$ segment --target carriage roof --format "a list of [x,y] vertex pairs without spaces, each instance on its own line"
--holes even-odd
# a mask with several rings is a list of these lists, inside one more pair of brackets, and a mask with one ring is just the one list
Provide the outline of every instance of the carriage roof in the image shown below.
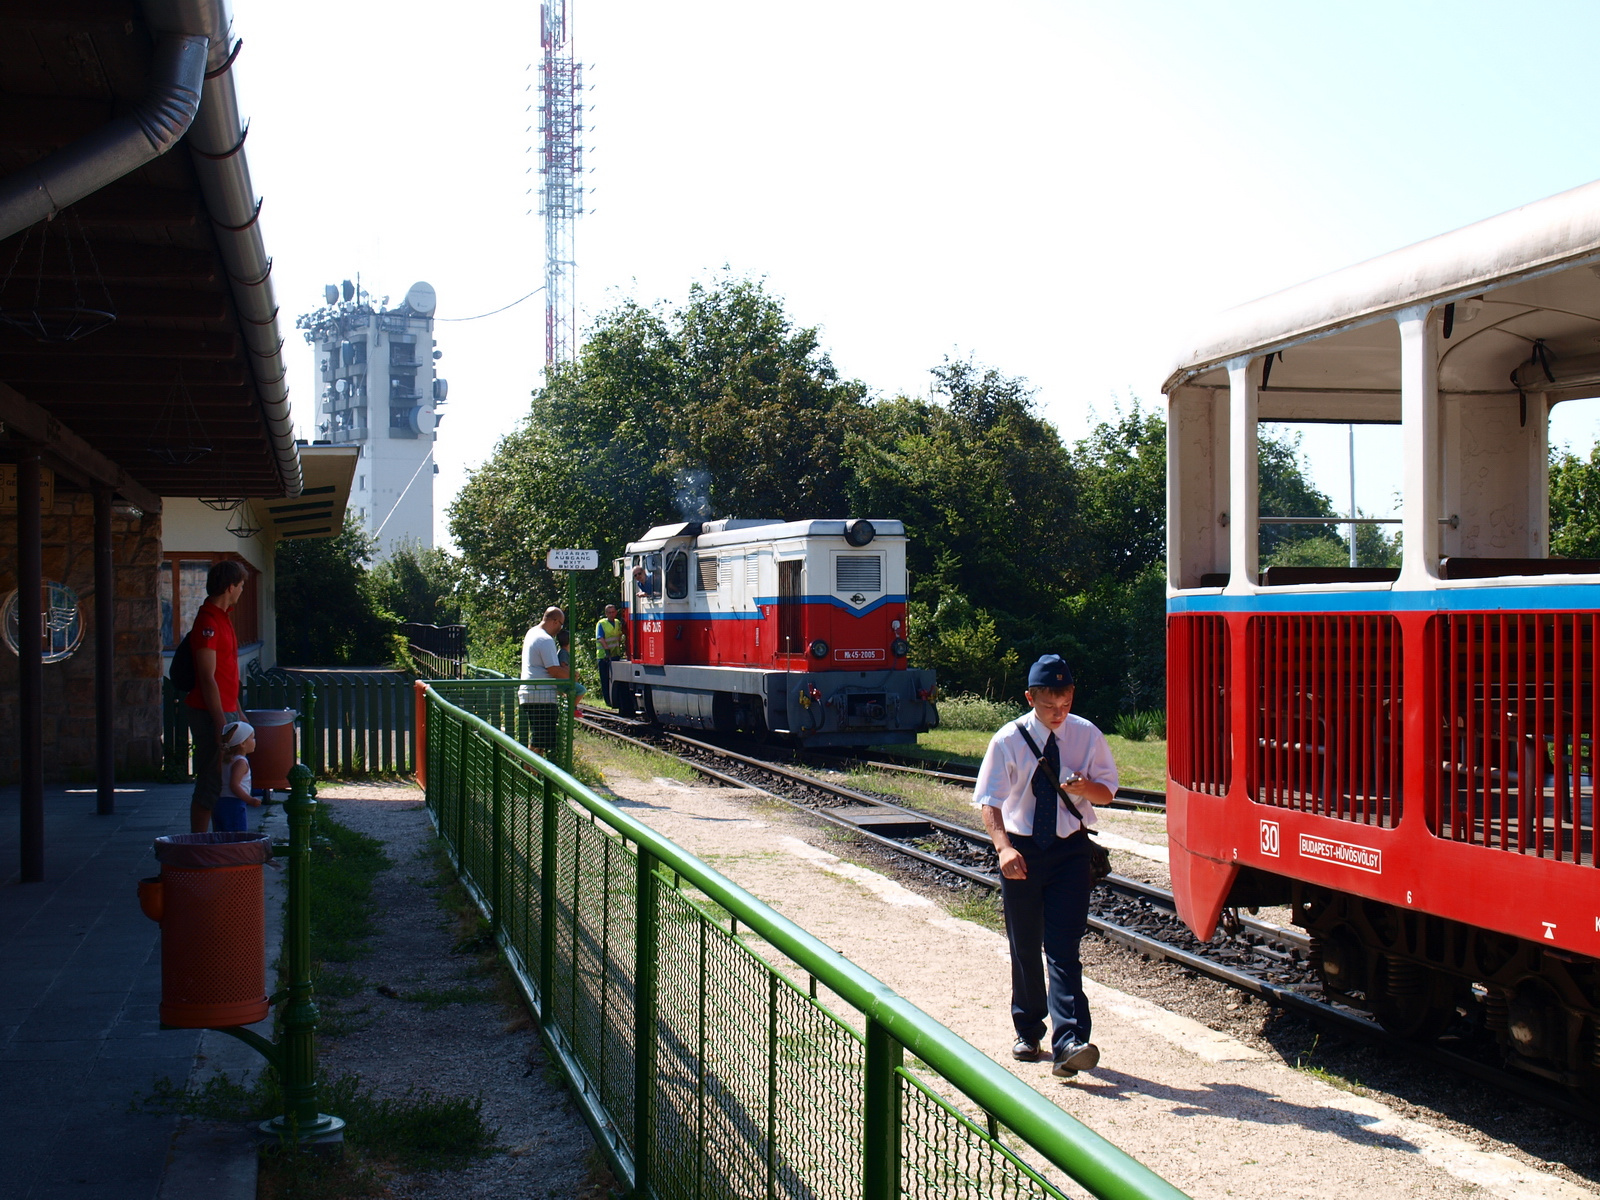
[[[1498,332],[1455,364],[1463,386],[1506,386],[1507,372],[1527,357],[1534,337],[1547,339],[1556,353],[1593,352],[1600,325],[1600,268],[1584,269],[1600,261],[1600,184],[1599,180],[1295,286],[1223,312],[1185,342],[1163,386],[1164,393],[1211,374],[1230,360],[1257,355],[1369,326],[1415,305],[1434,306],[1486,296],[1491,310],[1480,327],[1457,331],[1468,336]],[[1327,375],[1328,362],[1322,361],[1315,382],[1325,387],[1352,388],[1379,381],[1359,378],[1363,368],[1353,364],[1347,376]],[[1388,335],[1375,333],[1364,340],[1378,342]],[[1452,381],[1441,376],[1441,387],[1449,391]],[[1361,337],[1349,342],[1359,352]]]

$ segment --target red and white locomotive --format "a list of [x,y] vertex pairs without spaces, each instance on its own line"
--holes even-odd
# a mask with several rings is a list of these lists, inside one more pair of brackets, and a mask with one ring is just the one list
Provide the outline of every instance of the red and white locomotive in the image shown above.
[[[1550,557],[1549,417],[1559,405],[1600,395],[1600,183],[1595,183],[1241,306],[1196,341],[1168,378],[1168,824],[1178,912],[1199,936],[1210,937],[1224,908],[1285,903],[1308,933],[1326,987],[1405,1036],[1432,1038],[1463,1010],[1496,1035],[1513,1065],[1592,1093],[1600,1092],[1600,867],[1595,838],[1596,747],[1600,745],[1600,561]],[[1401,566],[1259,566],[1258,421],[1398,426]],[[1271,520],[1333,524],[1313,514]]]
[[865,519],[780,521],[725,519],[653,527],[613,565],[621,580],[629,656],[613,667],[612,699],[620,709],[675,727],[784,735],[810,747],[908,742],[937,723],[934,671],[907,668],[905,531],[901,521]]

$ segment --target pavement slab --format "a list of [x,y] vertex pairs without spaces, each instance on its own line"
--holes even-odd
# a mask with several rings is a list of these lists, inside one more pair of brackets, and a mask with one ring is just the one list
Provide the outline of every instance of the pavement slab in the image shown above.
[[[205,1136],[232,1139],[226,1164],[235,1177],[248,1169],[248,1187],[225,1179],[202,1145],[184,1149],[191,1122],[133,1109],[162,1077],[181,1085],[203,1064],[202,1048],[219,1035],[159,1028],[160,971],[159,930],[138,908],[136,881],[159,872],[151,845],[158,835],[187,832],[191,786],[150,783],[118,788],[115,815],[97,815],[93,789],[47,788],[45,800],[45,881],[19,883],[19,793],[16,787],[0,789],[0,1163],[0,1200],[178,1200],[187,1194],[215,1200],[247,1200],[254,1197],[254,1149],[235,1129]],[[206,1184],[186,1192],[180,1187],[181,1166],[198,1164]],[[163,1185],[175,1163],[180,1169]]]

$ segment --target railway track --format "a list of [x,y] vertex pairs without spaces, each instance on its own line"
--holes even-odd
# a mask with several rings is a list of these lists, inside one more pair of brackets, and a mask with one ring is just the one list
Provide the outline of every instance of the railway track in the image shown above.
[[[1310,963],[1310,940],[1302,933],[1240,915],[1221,939],[1203,944],[1180,922],[1170,891],[1114,873],[1091,896],[1089,928],[1148,958],[1168,961],[1257,996],[1318,1022],[1492,1085],[1524,1099],[1598,1125],[1600,1113],[1566,1093],[1496,1065],[1434,1045],[1422,1045],[1392,1035],[1365,1014],[1321,999],[1321,983]],[[756,791],[843,828],[905,860],[913,872],[945,886],[998,889],[997,858],[986,834],[971,828],[729,748],[590,709],[579,714],[580,725],[646,749],[668,753],[722,784]],[[922,773],[972,781],[970,776],[910,767]]]

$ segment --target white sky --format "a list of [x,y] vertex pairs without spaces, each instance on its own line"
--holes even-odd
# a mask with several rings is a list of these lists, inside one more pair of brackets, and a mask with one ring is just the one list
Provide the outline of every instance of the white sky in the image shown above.
[[[573,0],[575,48],[588,70],[590,213],[577,223],[580,321],[627,297],[676,303],[723,268],[764,277],[798,323],[818,325],[839,369],[883,395],[926,392],[929,367],[959,355],[1031,380],[1046,414],[1071,439],[1128,396],[1154,403],[1184,329],[1208,313],[1599,177],[1600,145],[1587,127],[1600,97],[1591,49],[1600,37],[1600,6],[1589,3],[1338,3],[1016,0],[814,0],[804,5],[757,0]],[[416,279],[436,286],[441,318],[495,310],[542,283],[542,234],[529,149],[537,140],[538,3],[320,0],[233,0],[249,155],[290,349],[297,415],[308,424],[317,387],[292,317],[320,305],[322,284],[351,277],[397,302]],[[437,447],[436,537],[446,539],[446,503],[524,413],[544,360],[542,295],[494,318],[435,328],[451,398]],[[1315,477],[1338,505],[1349,502],[1343,427],[1307,436]],[[1386,513],[1397,470],[1358,443],[1358,503]],[[1587,449],[1593,427],[1567,432]]]

